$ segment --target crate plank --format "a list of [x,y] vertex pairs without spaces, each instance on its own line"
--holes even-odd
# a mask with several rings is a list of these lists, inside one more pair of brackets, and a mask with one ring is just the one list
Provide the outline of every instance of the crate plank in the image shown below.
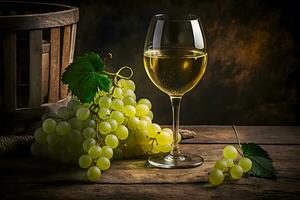
[[17,40],[16,33],[9,33],[4,36],[3,45],[3,52],[4,74],[4,90],[3,99],[4,109],[13,110],[17,109],[17,75],[16,48],[16,44]]
[[50,54],[50,76],[49,95],[49,102],[57,102],[59,99],[59,92],[60,72],[60,28],[52,28],[51,30],[50,43],[51,47]]
[[30,70],[29,68],[30,73],[29,88],[29,107],[37,107],[41,106],[42,100],[42,30],[31,30],[29,34],[29,64]]

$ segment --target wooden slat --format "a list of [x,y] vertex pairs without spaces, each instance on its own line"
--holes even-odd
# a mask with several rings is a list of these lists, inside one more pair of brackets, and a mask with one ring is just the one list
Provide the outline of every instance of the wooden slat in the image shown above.
[[[236,126],[241,142],[254,142],[260,144],[300,144],[300,126]],[[236,143],[236,139],[233,130],[231,126],[216,126],[210,125],[212,126],[181,126],[182,129],[194,130],[197,134],[195,138],[191,139],[184,140],[184,143],[202,144],[203,143],[221,144],[230,143]]]
[[69,63],[72,63],[73,61],[75,48],[76,38],[77,28],[77,24],[73,24],[72,27],[71,43],[70,52],[70,58]]
[[42,30],[33,30],[28,34],[30,35],[29,42],[29,58],[30,74],[29,95],[29,107],[37,107],[41,105],[42,101],[41,102],[42,96]]
[[49,102],[55,102],[59,100],[59,91],[60,71],[60,28],[52,28],[50,32],[50,43],[51,47],[50,54],[50,71],[49,98]]
[[[222,158],[222,150],[225,145],[217,144],[185,144],[181,146],[183,151],[200,155],[202,155],[205,160],[204,164],[199,167],[187,169],[159,169],[151,167],[146,167],[146,159],[124,160],[113,162],[110,169],[104,173],[99,183],[138,184],[146,183],[148,184],[159,183],[163,184],[170,183],[203,183],[207,181],[208,173],[214,165],[215,161]],[[49,162],[49,159],[44,160],[29,158],[21,159],[6,159],[0,160],[0,183],[36,183],[43,184],[47,183],[88,182],[86,178],[86,171],[77,167],[73,168],[67,165],[55,162]],[[269,153],[271,157],[274,161],[274,165],[278,172],[278,179],[283,179],[287,180],[291,177],[295,179],[300,178],[300,168],[298,168],[300,149],[298,145],[267,145],[263,146]],[[248,180],[249,183],[259,183],[263,180],[257,178]]]
[[3,46],[4,74],[4,88],[3,101],[4,107],[5,109],[14,110],[17,108],[17,76],[16,47],[16,41],[17,43],[16,33],[9,33],[4,36]]
[[46,3],[28,2],[17,2],[9,1],[5,2],[1,1],[1,9],[4,8],[15,11],[16,10],[23,11],[23,16],[20,12],[19,15],[1,16],[0,17],[0,29],[8,31],[27,30],[41,29],[46,28],[58,27],[73,24],[78,22],[79,18],[79,9],[75,7],[57,4]]
[[42,101],[43,103],[48,102],[49,92],[49,76],[50,70],[49,72],[50,64],[50,56],[49,58],[50,53],[48,52],[46,52],[42,54]]
[[[71,26],[65,26],[64,28],[63,35],[63,39],[62,56],[62,62],[60,72],[61,76],[65,70],[65,69],[69,64],[70,59],[71,37]],[[66,85],[61,81],[60,82],[60,99],[66,98],[68,94],[68,89]]]

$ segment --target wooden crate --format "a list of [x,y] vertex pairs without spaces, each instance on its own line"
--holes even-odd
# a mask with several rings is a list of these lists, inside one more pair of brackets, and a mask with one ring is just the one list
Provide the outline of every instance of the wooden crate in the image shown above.
[[73,59],[76,35],[77,24],[79,19],[79,9],[74,7],[56,4],[16,2],[0,2],[0,113],[1,119],[18,119],[29,118],[35,115],[39,115],[44,112],[43,107],[47,106],[66,98],[68,94],[67,86],[63,85],[60,78],[65,69]]

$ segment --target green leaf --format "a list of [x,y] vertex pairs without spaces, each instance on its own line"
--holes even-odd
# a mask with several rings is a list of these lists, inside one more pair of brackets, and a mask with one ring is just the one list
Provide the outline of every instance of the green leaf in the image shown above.
[[252,163],[252,168],[250,172],[248,174],[253,176],[272,179],[277,179],[276,173],[277,175],[277,173],[274,167],[273,168],[272,160],[266,151],[258,145],[254,143],[247,143],[241,145],[242,151],[243,151],[243,155],[248,158],[251,159]]
[[66,69],[62,76],[63,83],[68,85],[69,90],[80,99],[81,102],[86,103],[91,102],[94,98],[98,88],[107,92],[109,91],[111,84],[111,79],[105,74],[103,72],[105,65],[103,61],[100,58],[98,54],[92,52],[76,59],[74,63],[70,64]]

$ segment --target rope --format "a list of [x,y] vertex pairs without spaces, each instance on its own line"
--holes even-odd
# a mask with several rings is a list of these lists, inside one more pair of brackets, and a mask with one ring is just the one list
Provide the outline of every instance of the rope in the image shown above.
[[34,137],[30,135],[17,136],[15,135],[11,135],[9,136],[0,136],[0,156],[6,155],[7,154],[18,149],[24,148],[28,148],[34,141]]

